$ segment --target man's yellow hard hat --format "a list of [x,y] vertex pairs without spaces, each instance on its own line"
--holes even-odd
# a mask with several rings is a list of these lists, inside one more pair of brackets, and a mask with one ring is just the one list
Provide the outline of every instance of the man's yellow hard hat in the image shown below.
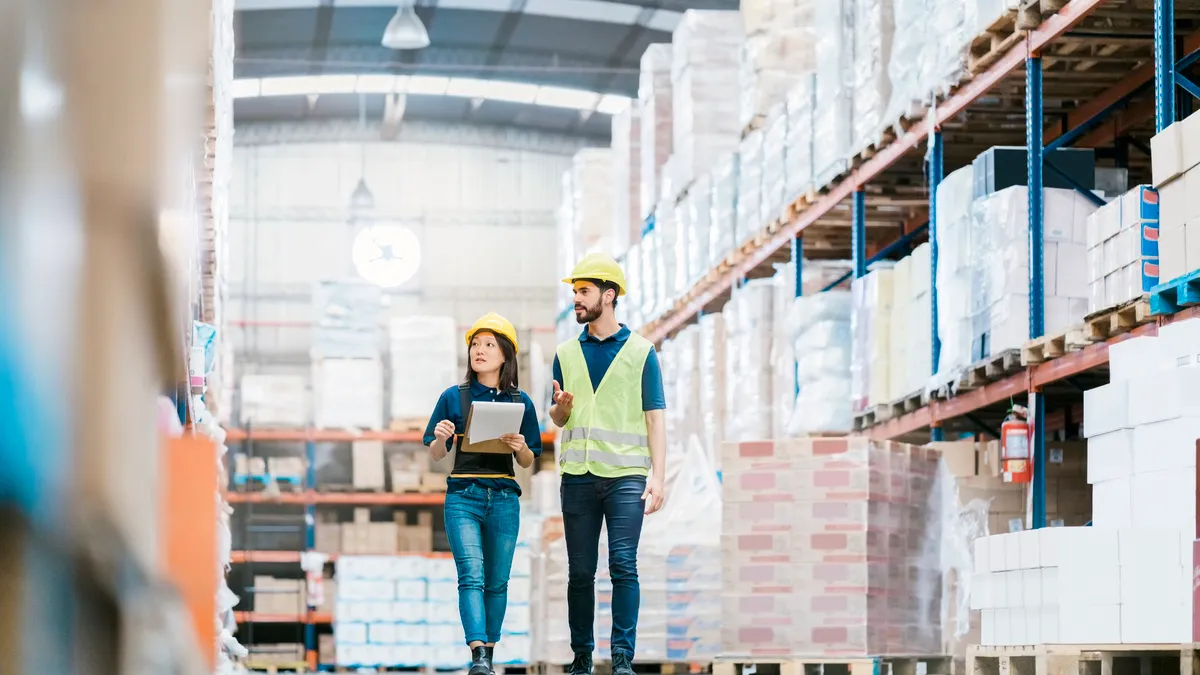
[[465,334],[465,342],[469,348],[472,339],[478,332],[485,331],[504,336],[512,342],[515,352],[519,353],[519,346],[514,325],[507,319],[495,312],[489,312],[478,319]]
[[618,263],[610,256],[602,253],[592,253],[587,255],[579,261],[568,278],[563,279],[563,283],[572,284],[578,280],[591,279],[610,282],[618,286],[618,296],[624,296],[626,292],[626,281],[622,270]]

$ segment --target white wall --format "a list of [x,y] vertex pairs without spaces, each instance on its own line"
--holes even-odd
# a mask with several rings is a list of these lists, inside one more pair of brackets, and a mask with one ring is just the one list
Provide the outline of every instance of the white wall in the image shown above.
[[306,369],[310,332],[302,325],[312,320],[311,291],[314,281],[354,276],[350,255],[349,197],[362,176],[375,197],[377,220],[408,225],[422,242],[423,262],[415,278],[389,295],[392,314],[451,314],[463,326],[487,311],[498,311],[512,320],[522,332],[533,331],[545,348],[552,348],[556,283],[554,212],[559,207],[561,178],[580,142],[569,138],[515,131],[429,125],[405,126],[396,141],[380,141],[377,129],[315,126],[237,128],[231,196],[227,312],[239,373]]

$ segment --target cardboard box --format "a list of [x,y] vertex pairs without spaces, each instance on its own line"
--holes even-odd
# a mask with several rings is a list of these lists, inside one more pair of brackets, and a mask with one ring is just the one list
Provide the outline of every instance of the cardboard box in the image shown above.
[[305,596],[305,583],[303,579],[280,579],[268,576],[254,576],[254,611],[263,614],[290,615],[298,616],[306,611]]
[[1183,122],[1179,120],[1151,138],[1152,168],[1152,177],[1155,187],[1160,187],[1180,175],[1190,167],[1185,166],[1183,134]]
[[317,522],[315,525],[314,544],[314,550],[319,552],[332,554],[341,552],[342,546],[342,528],[341,524],[334,522]]
[[932,442],[927,446],[938,451],[943,462],[952,477],[973,477],[979,475],[979,457],[980,453],[976,443],[972,439],[962,441]]
[[433,551],[433,517],[431,512],[424,511],[417,514],[415,524],[409,524],[407,514],[403,512],[395,513],[397,550],[402,553],[428,553]]
[[383,446],[382,441],[366,440],[361,440],[352,442],[352,469],[353,485],[356,489],[379,490],[384,489],[384,469]]

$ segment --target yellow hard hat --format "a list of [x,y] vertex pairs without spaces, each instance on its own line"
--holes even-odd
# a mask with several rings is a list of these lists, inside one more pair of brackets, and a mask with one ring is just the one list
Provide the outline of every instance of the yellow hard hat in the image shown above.
[[477,320],[466,333],[465,338],[466,343],[469,348],[472,339],[478,332],[485,331],[504,336],[512,342],[515,352],[519,353],[519,347],[515,328],[511,322],[497,313],[489,312]]
[[579,261],[568,278],[563,279],[563,283],[572,284],[578,280],[591,279],[610,282],[618,286],[618,296],[624,296],[626,292],[626,281],[622,270],[618,263],[610,256],[602,253],[592,253],[587,255]]

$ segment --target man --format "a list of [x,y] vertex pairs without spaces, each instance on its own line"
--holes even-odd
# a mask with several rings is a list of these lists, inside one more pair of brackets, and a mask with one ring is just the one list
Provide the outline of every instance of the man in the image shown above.
[[591,675],[598,543],[602,525],[607,525],[610,569],[613,589],[611,643],[613,675],[632,675],[640,597],[636,561],[643,516],[656,512],[663,505],[666,443],[664,419],[665,400],[659,363],[652,343],[616,321],[614,311],[627,286],[621,267],[609,255],[591,254],[582,259],[564,282],[573,285],[576,321],[587,326],[578,337],[559,345],[553,366],[553,403],[549,413],[555,424],[564,429],[558,451],[562,478],[561,495],[568,560],[568,612],[574,658],[570,675]]

